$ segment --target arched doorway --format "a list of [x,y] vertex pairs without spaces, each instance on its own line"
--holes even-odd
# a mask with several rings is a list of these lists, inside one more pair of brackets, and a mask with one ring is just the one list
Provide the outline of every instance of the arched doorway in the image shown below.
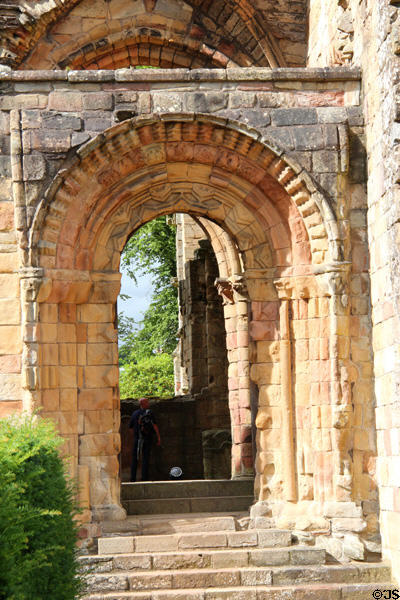
[[[120,123],[78,150],[76,163],[59,175],[37,212],[31,240],[31,264],[44,271],[37,299],[39,305],[40,355],[38,402],[57,407],[53,414],[68,442],[94,519],[121,518],[117,456],[119,451],[119,412],[118,377],[114,307],[120,284],[119,261],[127,237],[139,226],[158,215],[182,212],[216,223],[222,232],[214,235],[216,248],[227,233],[237,246],[240,271],[221,279],[221,293],[226,297],[225,320],[230,320],[229,409],[235,432],[233,461],[237,475],[247,470],[251,453],[248,434],[253,424],[251,393],[258,392],[256,478],[256,498],[281,504],[301,500],[312,506],[337,493],[336,481],[349,459],[347,442],[350,419],[339,426],[327,424],[332,451],[328,455],[320,444],[315,451],[311,439],[297,453],[296,440],[311,435],[306,420],[298,417],[310,411],[310,386],[314,386],[315,402],[328,406],[333,389],[337,400],[341,358],[335,351],[338,343],[338,324],[342,326],[347,313],[344,302],[338,320],[337,307],[345,286],[346,266],[341,264],[336,223],[329,206],[296,167],[259,140],[257,133],[221,118],[172,114]],[[301,351],[312,339],[322,349],[306,365]],[[55,349],[60,363],[53,365]],[[338,409],[347,413],[346,402]],[[323,471],[315,458],[321,456]]]

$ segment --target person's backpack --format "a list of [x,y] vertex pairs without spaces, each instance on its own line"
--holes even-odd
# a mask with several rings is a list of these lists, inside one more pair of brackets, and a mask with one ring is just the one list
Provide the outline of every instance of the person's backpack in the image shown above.
[[147,409],[144,414],[139,417],[139,431],[141,436],[144,437],[149,437],[154,431],[153,421],[152,416],[150,409]]

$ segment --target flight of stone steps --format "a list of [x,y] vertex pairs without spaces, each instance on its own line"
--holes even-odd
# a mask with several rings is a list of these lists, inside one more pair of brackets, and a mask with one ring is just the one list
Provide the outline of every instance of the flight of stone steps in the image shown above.
[[254,479],[238,479],[236,480],[193,480],[171,481],[127,483],[123,483],[121,489],[121,501],[128,515],[187,513],[240,511],[247,511],[254,500]]
[[326,562],[325,551],[317,547],[295,544],[291,531],[264,529],[240,529],[248,525],[248,518],[241,519],[233,515],[196,515],[182,519],[174,515],[144,520],[132,520],[132,524],[146,533],[157,529],[171,533],[159,535],[129,535],[128,531],[113,533],[110,526],[108,535],[98,540],[98,554],[83,556],[79,559],[88,579],[85,600],[289,600],[368,600],[376,589],[387,590],[396,588],[390,582],[390,568],[383,563],[366,563],[330,564]]

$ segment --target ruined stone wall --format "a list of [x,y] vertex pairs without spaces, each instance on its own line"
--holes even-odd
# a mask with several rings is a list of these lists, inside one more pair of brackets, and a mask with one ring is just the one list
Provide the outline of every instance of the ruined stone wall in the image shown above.
[[361,54],[363,50],[363,34],[361,28],[356,24],[365,3],[361,3],[357,0],[333,0],[329,2],[322,0],[310,0],[309,13],[309,32],[308,45],[307,66],[322,66],[345,65],[359,65]]
[[[372,526],[379,511],[384,554],[391,558],[395,575],[400,562],[400,539],[398,535],[400,518],[398,471],[400,451],[399,443],[397,342],[399,333],[398,218],[398,103],[399,37],[400,19],[398,2],[389,0],[360,2],[352,1],[324,3],[317,0],[310,3],[310,32],[309,65],[334,64],[338,25],[343,17],[348,22],[352,21],[353,33],[349,32],[348,40],[353,42],[353,63],[362,67],[362,101],[365,124],[365,142],[367,165],[367,205],[360,201],[360,215],[364,220],[367,207],[369,255],[371,279],[370,293],[367,279],[355,284],[363,290],[365,306],[371,304],[371,315],[373,327],[373,352],[366,346],[358,351],[373,359],[376,413],[365,415],[365,423],[370,430],[377,429],[377,482],[379,489],[380,507],[374,502],[368,504],[369,522]],[[375,469],[373,456],[361,470]],[[356,411],[356,420],[360,423],[360,417]],[[369,322],[363,317],[363,321],[367,326]]]
[[[175,398],[161,399],[154,398],[150,399],[151,408],[157,421],[163,446],[159,447],[154,444],[150,458],[150,475],[152,480],[164,481],[169,479],[169,473],[172,467],[177,466],[182,467],[184,479],[201,479],[203,475],[203,460],[202,437],[201,429],[197,426],[196,411],[196,403],[194,399],[188,396],[180,396]],[[121,453],[120,460],[122,481],[129,481],[133,442],[132,430],[129,429],[129,422],[132,412],[139,407],[138,401],[124,398],[121,402]],[[139,467],[138,472],[139,479],[141,472]]]
[[198,222],[188,215],[177,215],[177,250],[178,264],[180,339],[176,354],[176,361],[187,382],[187,391],[196,402],[196,427],[201,431],[224,429],[230,431],[231,427],[228,403],[228,367],[224,318],[222,301],[218,294],[215,282],[219,275],[218,265],[210,242],[205,231]]
[[178,320],[179,328],[178,335],[179,339],[177,348],[175,352],[174,367],[175,394],[185,394],[189,392],[190,388],[188,377],[188,365],[184,355],[184,349],[187,345],[186,325],[183,315],[183,289],[181,289],[185,281],[185,267],[186,263],[194,258],[194,253],[199,247],[199,241],[206,238],[205,233],[195,220],[188,215],[182,214],[178,214],[173,217],[176,225],[176,235],[177,281],[179,296],[179,309]]
[[398,258],[399,254],[398,223],[399,218],[398,157],[398,104],[399,36],[400,18],[398,2],[369,3],[360,23],[364,33],[364,52],[362,56],[362,64],[365,75],[363,82],[363,101],[366,118],[366,145],[368,157],[368,222],[371,280],[371,296],[373,331],[373,344],[376,408],[376,420],[378,451],[377,476],[380,494],[380,515],[382,539],[385,556],[390,557],[395,575],[400,567],[400,539],[399,534],[400,516],[398,471],[400,456],[400,430],[398,395],[399,369],[398,360],[399,319],[400,315]]

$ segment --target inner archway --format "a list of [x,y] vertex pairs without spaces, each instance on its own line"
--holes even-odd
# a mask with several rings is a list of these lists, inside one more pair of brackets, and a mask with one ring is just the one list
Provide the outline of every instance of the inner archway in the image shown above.
[[[177,214],[159,218],[140,228],[130,239],[123,252],[122,261],[131,276],[145,273],[154,281],[153,295],[147,296],[147,312],[138,311],[135,299],[143,296],[137,286],[130,287],[133,298],[123,302],[123,313],[118,301],[118,317],[124,337],[120,349],[121,440],[121,481],[130,481],[131,471],[133,434],[129,427],[132,411],[138,407],[137,399],[144,396],[150,397],[152,410],[164,443],[159,447],[151,443],[149,481],[167,480],[172,467],[177,464],[183,471],[182,478],[186,480],[204,479],[231,479],[231,461],[232,431],[228,402],[228,355],[223,302],[220,294],[220,276],[241,272],[239,258],[233,242],[217,225],[206,219],[193,218],[186,214]],[[142,472],[139,468],[134,480],[140,481]],[[130,313],[135,316],[135,322],[125,318]],[[134,328],[126,330],[127,322]],[[227,245],[232,255],[227,255]]]
[[[216,118],[168,115],[148,119],[127,121],[107,131],[77,151],[77,160],[57,177],[37,213],[31,241],[31,262],[45,273],[39,295],[41,357],[38,392],[44,405],[57,396],[59,419],[70,442],[82,480],[86,482],[91,509],[96,519],[120,517],[118,468],[119,436],[119,397],[114,306],[120,284],[119,264],[121,252],[130,233],[156,216],[179,212],[210,221],[210,238],[226,269],[218,284],[225,301],[225,320],[231,319],[229,343],[229,409],[235,432],[232,461],[234,476],[246,475],[253,460],[248,440],[252,426],[257,426],[256,497],[276,501],[322,498],[333,482],[315,476],[302,457],[296,457],[290,420],[285,422],[286,408],[292,410],[296,389],[289,390],[296,362],[292,363],[290,344],[303,333],[297,319],[311,317],[306,300],[320,298],[325,310],[314,315],[315,337],[329,338],[329,291],[324,282],[324,264],[330,273],[332,263],[340,257],[336,224],[329,206],[315,188],[308,189],[308,176],[244,127]],[[346,449],[336,434],[337,453],[332,454],[332,474]],[[62,366],[54,366],[49,344],[57,346]],[[259,390],[260,410],[252,415],[254,385]],[[338,369],[325,370],[324,383],[335,377]],[[319,382],[318,358],[310,377]],[[77,402],[77,414],[69,409],[67,398]],[[54,327],[54,311],[63,316],[59,325]],[[225,236],[233,240],[238,252],[234,253]],[[69,419],[78,419],[79,426],[68,427]],[[324,367],[334,364],[324,355]]]

